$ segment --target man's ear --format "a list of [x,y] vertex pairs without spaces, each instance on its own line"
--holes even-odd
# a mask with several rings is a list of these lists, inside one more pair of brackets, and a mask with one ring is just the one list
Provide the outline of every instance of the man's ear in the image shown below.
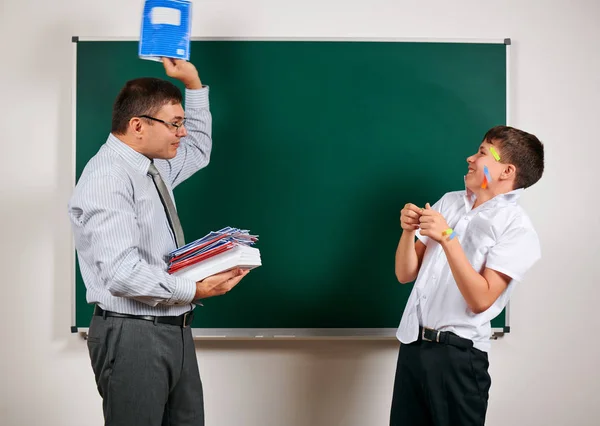
[[129,121],[128,125],[132,135],[133,135],[137,138],[141,138],[143,134],[144,130],[141,119],[138,117],[134,117],[129,120]]

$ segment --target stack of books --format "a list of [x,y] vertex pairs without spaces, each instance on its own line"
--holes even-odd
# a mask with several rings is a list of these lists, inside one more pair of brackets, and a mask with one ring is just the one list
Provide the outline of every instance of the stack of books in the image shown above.
[[236,268],[253,269],[261,265],[260,250],[252,246],[258,241],[258,236],[250,234],[248,230],[242,230],[237,228],[227,227],[217,231],[211,232],[202,238],[187,244],[169,253],[169,261],[168,272],[172,275],[199,281],[209,276]]

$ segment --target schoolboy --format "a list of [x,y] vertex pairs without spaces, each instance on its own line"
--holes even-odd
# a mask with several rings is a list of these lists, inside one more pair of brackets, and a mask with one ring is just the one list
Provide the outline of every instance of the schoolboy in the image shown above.
[[507,126],[496,126],[486,133],[477,153],[467,158],[468,168],[465,178],[465,190],[447,193],[431,207],[428,203],[422,208],[409,203],[402,209],[400,220],[403,231],[396,251],[395,268],[397,279],[402,283],[415,282],[397,332],[401,344],[398,359],[391,410],[390,425],[470,426],[484,424],[491,381],[488,371],[488,352],[490,348],[491,322],[505,307],[516,282],[522,281],[525,274],[541,257],[540,244],[530,219],[517,202],[524,189],[536,183],[542,177],[544,166],[544,147],[535,135]]

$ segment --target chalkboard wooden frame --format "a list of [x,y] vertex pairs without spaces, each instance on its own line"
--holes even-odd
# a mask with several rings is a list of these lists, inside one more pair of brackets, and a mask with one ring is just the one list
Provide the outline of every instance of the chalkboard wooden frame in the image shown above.
[[[395,339],[396,327],[388,328],[239,328],[192,328],[194,339]],[[510,74],[511,69],[510,54],[511,39],[459,39],[411,38],[357,38],[335,37],[324,38],[316,37],[252,38],[228,37],[192,37],[192,41],[208,40],[217,41],[305,41],[379,42],[442,43],[469,43],[502,44],[506,45],[506,124],[510,124],[510,95],[511,91]],[[76,118],[77,108],[76,104],[77,94],[77,42],[82,41],[137,41],[137,38],[118,37],[114,38],[73,37],[73,53],[72,126],[73,168],[72,183],[74,188],[76,181]],[[73,244],[72,255],[72,324],[71,331],[86,334],[88,328],[76,325],[76,288],[75,284],[76,266],[76,254]],[[510,331],[510,302],[505,309],[505,320],[503,326],[496,326],[492,328],[494,338]]]

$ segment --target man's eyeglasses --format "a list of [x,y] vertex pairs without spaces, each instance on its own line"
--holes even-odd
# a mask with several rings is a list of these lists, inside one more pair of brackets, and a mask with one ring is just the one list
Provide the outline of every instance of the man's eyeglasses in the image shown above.
[[164,120],[156,118],[151,116],[145,115],[140,115],[139,118],[144,118],[162,123],[166,125],[168,127],[174,129],[175,133],[177,133],[181,127],[183,127],[185,124],[186,119],[185,118],[178,123],[164,121]]

